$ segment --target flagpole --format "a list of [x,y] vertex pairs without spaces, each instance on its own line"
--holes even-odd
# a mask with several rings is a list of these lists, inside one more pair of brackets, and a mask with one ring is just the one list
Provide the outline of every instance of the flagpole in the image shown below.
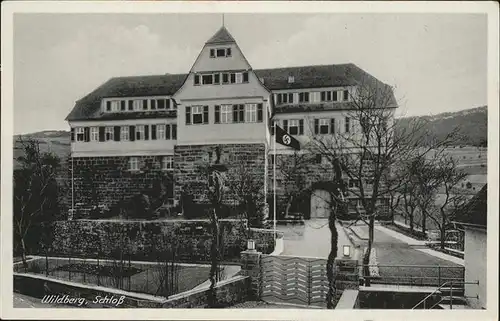
[[274,238],[276,241],[276,214],[277,210],[276,203],[276,163],[277,159],[276,154],[276,122],[273,122],[274,137],[273,142],[274,146],[273,151],[273,194],[274,192],[273,199],[273,220]]

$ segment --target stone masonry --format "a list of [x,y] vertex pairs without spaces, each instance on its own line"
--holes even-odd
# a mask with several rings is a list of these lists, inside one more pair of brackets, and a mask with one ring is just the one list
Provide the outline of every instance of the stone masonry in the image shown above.
[[[126,200],[138,194],[145,194],[153,197],[163,190],[167,192],[173,190],[173,180],[168,172],[161,169],[161,156],[143,156],[139,158],[139,170],[135,171],[129,170],[129,161],[130,157],[75,157],[73,161],[69,160],[69,177],[73,177],[73,188],[75,209],[81,211],[83,218],[93,206],[104,206],[111,208],[122,200]],[[70,203],[71,205],[71,193],[69,193]],[[72,166],[75,167],[72,173]]]

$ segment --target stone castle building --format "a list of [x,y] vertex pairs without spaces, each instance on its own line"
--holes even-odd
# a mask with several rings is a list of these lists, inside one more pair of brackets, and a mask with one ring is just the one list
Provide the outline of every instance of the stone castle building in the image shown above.
[[[207,178],[203,168],[217,160],[227,165],[228,187],[223,201],[231,206],[241,202],[241,192],[238,188],[248,189],[248,185],[236,183],[246,177],[256,184],[262,203],[272,195],[273,121],[304,144],[316,135],[334,135],[351,131],[355,125],[348,114],[352,97],[358,84],[365,78],[377,80],[353,64],[327,65],[254,70],[226,28],[222,27],[206,42],[188,73],[112,78],[79,100],[66,118],[71,128],[71,143],[72,207],[84,217],[93,206],[102,205],[110,208],[138,194],[146,194],[153,198],[162,196],[170,206],[176,207],[187,199],[197,204],[206,203]],[[325,216],[325,212],[313,210],[321,199],[321,181],[328,181],[334,175],[322,166],[323,160],[317,155],[311,155],[307,173],[304,179],[309,195],[302,209],[309,216]],[[276,150],[279,160],[294,156],[291,148],[279,145]],[[279,203],[283,203],[284,190],[278,178]]]

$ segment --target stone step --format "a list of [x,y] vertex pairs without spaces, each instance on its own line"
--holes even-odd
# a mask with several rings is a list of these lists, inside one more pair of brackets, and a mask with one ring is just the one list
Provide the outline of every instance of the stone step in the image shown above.
[[[451,310],[466,309],[470,309],[470,307],[466,305],[463,305],[455,304],[451,306]],[[450,310],[450,305],[448,304],[440,304],[438,305],[441,309]]]
[[441,303],[446,305],[446,304],[450,305],[449,304],[451,300],[452,304],[460,304],[467,305],[467,301],[464,297],[458,296],[451,296],[453,297],[447,296],[441,296]]

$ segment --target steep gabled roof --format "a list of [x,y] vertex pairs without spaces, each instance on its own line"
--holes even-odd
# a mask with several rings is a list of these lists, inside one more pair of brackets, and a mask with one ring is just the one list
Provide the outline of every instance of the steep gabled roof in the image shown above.
[[235,43],[235,40],[229,32],[223,25],[206,43],[207,44],[214,44],[231,43]]
[[[390,87],[353,64],[339,64],[335,65],[325,65],[264,69],[253,70],[266,88],[270,90],[277,90],[336,87],[368,84],[390,89]],[[165,74],[167,75],[120,77],[114,77],[81,99],[77,101],[73,109],[67,117],[67,121],[78,120],[101,119],[105,116],[99,113],[101,100],[107,97],[138,97],[145,96],[174,95],[181,87],[189,74]],[[396,100],[391,90],[391,103],[385,107],[397,107]],[[289,83],[288,76],[294,76],[294,82]],[[319,110],[324,108],[324,104],[320,104]],[[308,110],[308,106],[303,107]]]
[[457,223],[461,223],[467,225],[486,228],[487,224],[487,185],[485,185],[467,204],[457,211],[457,214],[455,220]]

